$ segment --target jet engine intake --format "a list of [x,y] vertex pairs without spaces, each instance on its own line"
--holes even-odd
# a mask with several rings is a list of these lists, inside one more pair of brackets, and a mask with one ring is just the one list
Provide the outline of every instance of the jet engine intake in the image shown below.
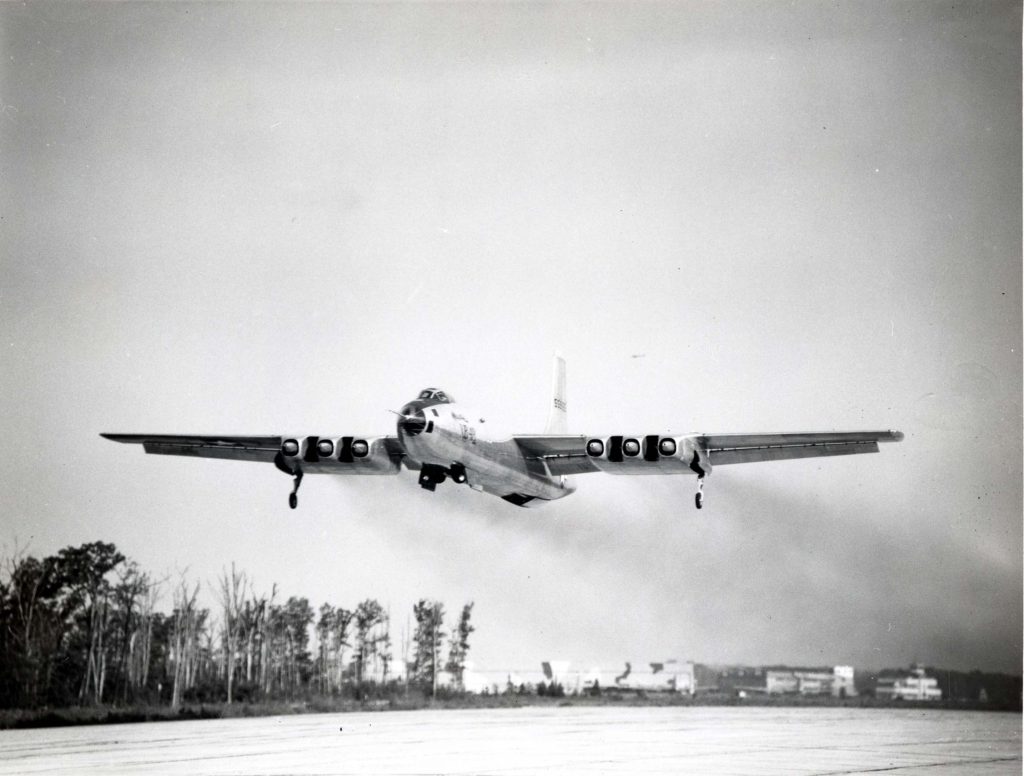
[[282,439],[279,458],[287,471],[324,472],[340,474],[353,473],[367,474],[380,473],[397,473],[399,466],[396,451],[389,448],[383,437],[366,438],[349,436],[331,437],[307,436],[289,436]]
[[[655,434],[642,435],[616,435],[587,438],[584,447],[586,455],[596,468],[608,473],[619,474],[685,474],[691,471],[700,475],[701,471],[710,473],[710,463],[705,452],[699,446],[693,436],[662,436]],[[697,469],[691,465],[696,459]]]

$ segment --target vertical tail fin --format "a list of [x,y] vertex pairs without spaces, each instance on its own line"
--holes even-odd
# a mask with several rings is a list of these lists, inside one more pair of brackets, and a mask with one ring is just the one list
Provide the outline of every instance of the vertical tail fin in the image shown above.
[[565,360],[560,353],[556,352],[554,356],[552,389],[553,397],[545,430],[546,434],[564,434],[568,432],[566,395],[566,365]]

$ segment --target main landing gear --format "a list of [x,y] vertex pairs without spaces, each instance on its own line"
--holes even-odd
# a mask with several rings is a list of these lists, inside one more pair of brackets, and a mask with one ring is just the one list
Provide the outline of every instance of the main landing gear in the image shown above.
[[435,491],[437,485],[445,481],[446,477],[446,470],[442,467],[429,464],[424,464],[421,469],[419,477],[419,483],[421,487],[431,492]]
[[293,477],[294,485],[293,490],[288,499],[290,509],[296,509],[298,504],[298,491],[303,477],[303,473],[301,468],[297,466],[294,469],[286,463],[282,454],[279,452],[274,461],[276,467],[281,471]]
[[688,467],[698,475],[698,489],[695,495],[695,505],[698,510],[702,509],[704,500],[703,495],[703,491],[708,471],[701,466],[699,454],[695,452],[692,460]]
[[424,464],[421,469],[419,477],[419,483],[422,488],[433,492],[437,485],[445,481],[448,476],[457,484],[467,483],[467,475],[465,466],[459,463],[453,463],[449,469],[433,464]]
[[294,483],[293,492],[289,496],[289,505],[291,509],[296,509],[298,504],[298,491],[303,477],[303,473],[300,468],[293,476]]

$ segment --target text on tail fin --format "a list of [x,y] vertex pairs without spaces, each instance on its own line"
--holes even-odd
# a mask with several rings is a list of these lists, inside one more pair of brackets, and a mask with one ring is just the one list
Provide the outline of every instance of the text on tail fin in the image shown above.
[[566,384],[566,366],[565,359],[557,352],[554,357],[552,387],[552,403],[550,407],[545,433],[554,434],[563,434],[568,432],[567,417]]

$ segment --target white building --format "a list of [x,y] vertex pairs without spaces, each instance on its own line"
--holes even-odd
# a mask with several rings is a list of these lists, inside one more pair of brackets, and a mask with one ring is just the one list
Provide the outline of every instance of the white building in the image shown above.
[[908,676],[879,678],[876,688],[876,697],[880,698],[921,701],[937,701],[942,699],[942,693],[938,685],[938,680],[932,677],[927,677],[923,668],[915,665]]
[[854,682],[854,669],[850,666],[835,666],[832,671],[771,670],[765,671],[765,693],[774,694],[827,695],[840,698],[856,696]]
[[593,667],[587,670],[571,669],[569,661],[546,661],[542,663],[544,682],[559,684],[567,694],[583,694],[597,687],[602,690],[617,689],[630,691],[677,692],[692,695],[696,689],[694,663],[672,660],[659,662],[641,663],[625,662],[622,668],[612,669]]

